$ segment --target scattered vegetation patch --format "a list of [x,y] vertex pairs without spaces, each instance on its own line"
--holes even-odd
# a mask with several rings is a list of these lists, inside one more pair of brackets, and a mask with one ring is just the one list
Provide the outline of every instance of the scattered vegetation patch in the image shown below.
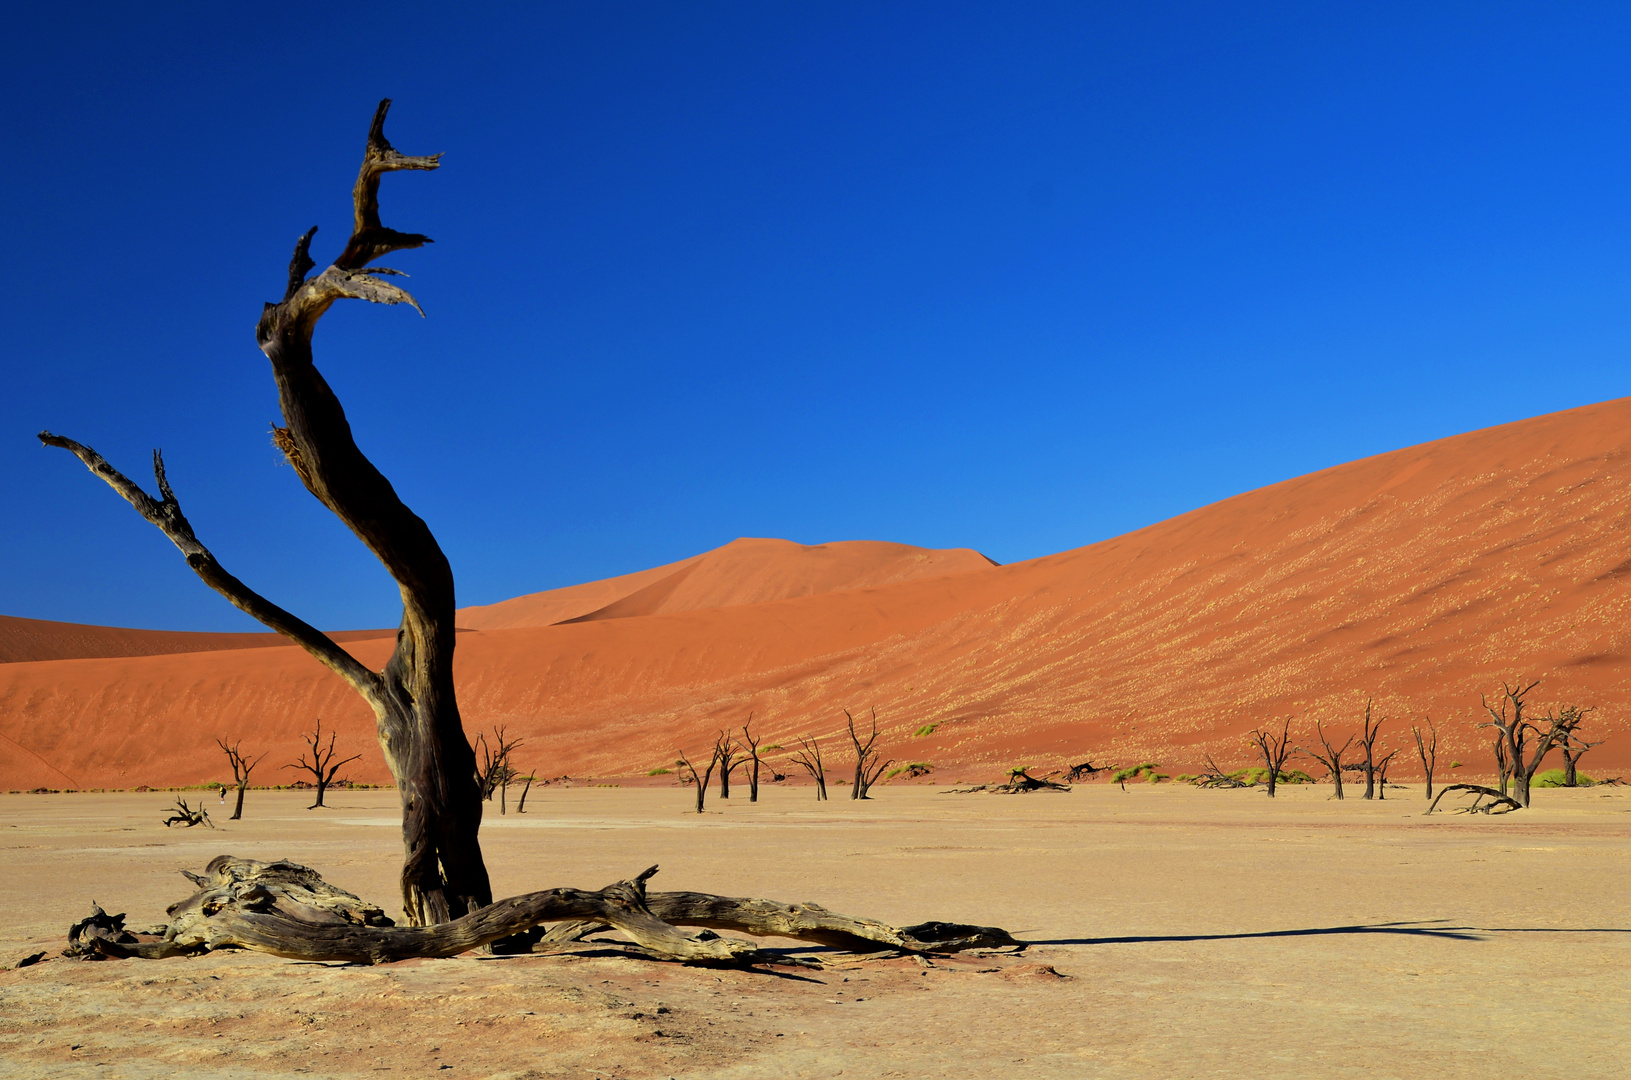
[[[1532,781],[1532,787],[1559,788],[1568,786],[1566,782],[1566,771],[1561,768],[1554,768],[1535,775]],[[1576,771],[1576,786],[1583,787],[1595,786],[1597,781],[1583,773]]]
[[646,775],[651,776],[668,775],[672,773],[672,770],[664,767],[658,767],[649,771]]
[[887,780],[904,775],[908,780],[928,775],[932,770],[932,764],[925,762],[911,762],[889,770],[883,778]]
[[937,730],[938,724],[931,723],[920,727],[914,731],[913,736],[918,738],[930,736]]
[[1115,770],[1110,777],[1111,781],[1119,784],[1124,788],[1127,781],[1136,781],[1142,778],[1145,782],[1153,784],[1166,780],[1171,779],[1170,775],[1158,772],[1159,764],[1154,762],[1147,762],[1138,765]]

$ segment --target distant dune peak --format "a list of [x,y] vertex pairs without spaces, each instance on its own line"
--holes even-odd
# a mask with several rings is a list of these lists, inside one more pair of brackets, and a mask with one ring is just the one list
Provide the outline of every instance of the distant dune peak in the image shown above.
[[638,573],[525,596],[487,606],[460,609],[460,625],[485,630],[532,627],[741,606],[989,569],[999,564],[972,549],[929,549],[885,541],[841,541],[810,545],[774,538],[739,538],[720,547],[685,560]]

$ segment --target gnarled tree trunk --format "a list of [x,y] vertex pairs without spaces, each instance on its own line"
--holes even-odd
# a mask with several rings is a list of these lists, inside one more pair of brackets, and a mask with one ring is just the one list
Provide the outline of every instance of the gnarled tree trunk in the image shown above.
[[339,257],[323,273],[307,278],[315,264],[308,253],[315,227],[296,244],[282,301],[266,305],[255,332],[260,347],[271,363],[286,427],[275,428],[274,438],[309,491],[337,516],[378,556],[399,586],[404,608],[395,651],[382,672],[371,672],[327,636],[254,592],[223,568],[196,538],[165,478],[162,460],[155,451],[155,473],[161,498],[154,500],[87,446],[42,431],[43,443],[69,449],[171,538],[198,576],[239,608],[297,643],[343,678],[368,702],[376,717],[379,740],[401,796],[405,858],[401,881],[404,909],[415,924],[442,923],[491,903],[491,890],[478,839],[481,811],[473,753],[463,733],[452,677],[455,595],[451,567],[426,524],[402,503],[387,480],[357,447],[341,404],[313,362],[312,335],[318,320],[337,299],[356,298],[382,303],[418,305],[406,291],[376,275],[397,275],[393,270],[364,271],[364,266],[393,251],[422,246],[429,238],[383,227],[377,206],[380,178],[388,171],[436,169],[440,155],[410,158],[395,151],[382,133],[389,99],[376,110],[354,192],[354,230]]

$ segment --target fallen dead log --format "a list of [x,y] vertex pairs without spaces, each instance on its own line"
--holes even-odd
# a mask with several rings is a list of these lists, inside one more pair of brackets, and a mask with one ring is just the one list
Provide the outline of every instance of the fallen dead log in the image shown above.
[[[789,962],[751,942],[720,937],[715,929],[802,940],[853,951],[909,953],[946,952],[977,948],[1024,948],[1024,944],[999,928],[931,921],[901,928],[836,914],[814,904],[790,905],[765,900],[683,892],[646,894],[645,885],[657,867],[597,891],[557,888],[504,899],[454,920],[426,926],[398,927],[377,907],[324,881],[314,870],[287,861],[267,863],[219,855],[201,875],[182,872],[199,887],[193,895],[169,908],[170,924],[142,935],[123,929],[123,916],[109,916],[94,904],[92,916],[73,925],[65,955],[156,959],[238,947],[301,960],[379,963],[412,958],[448,957],[497,942],[501,953],[552,947],[609,927],[622,932],[638,951],[652,959],[725,966]],[[681,932],[680,925],[704,928],[696,933]]]
[[948,789],[941,794],[963,794],[981,792],[1005,794],[1030,793],[1040,791],[1071,791],[1070,785],[1058,783],[1050,779],[1052,773],[1043,778],[1035,778],[1024,769],[1013,769],[1005,782]]
[[196,810],[189,807],[185,799],[178,797],[175,806],[168,810],[169,815],[163,822],[167,828],[178,824],[191,827],[202,824],[212,829],[215,828],[202,801]]
[[[1455,808],[1457,813],[1507,813],[1524,808],[1520,803],[1496,790],[1485,786],[1467,783],[1459,783],[1446,786],[1442,789],[1429,808],[1426,813],[1430,814],[1436,810],[1439,803],[1447,793],[1458,790],[1472,792],[1477,796],[1471,805]],[[1486,796],[1492,800],[1488,805],[1481,802]],[[1506,809],[1496,810],[1502,805]]]

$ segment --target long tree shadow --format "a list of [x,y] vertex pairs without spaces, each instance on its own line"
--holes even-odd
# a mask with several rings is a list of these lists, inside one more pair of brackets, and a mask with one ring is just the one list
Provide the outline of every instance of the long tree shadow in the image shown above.
[[1469,941],[1488,940],[1489,935],[1513,933],[1590,934],[1631,934],[1631,928],[1578,928],[1441,926],[1446,920],[1420,920],[1385,923],[1222,934],[1154,935],[1044,940],[1028,940],[1026,945],[1098,945],[1167,942],[1189,942],[1315,936],[1385,934]]

